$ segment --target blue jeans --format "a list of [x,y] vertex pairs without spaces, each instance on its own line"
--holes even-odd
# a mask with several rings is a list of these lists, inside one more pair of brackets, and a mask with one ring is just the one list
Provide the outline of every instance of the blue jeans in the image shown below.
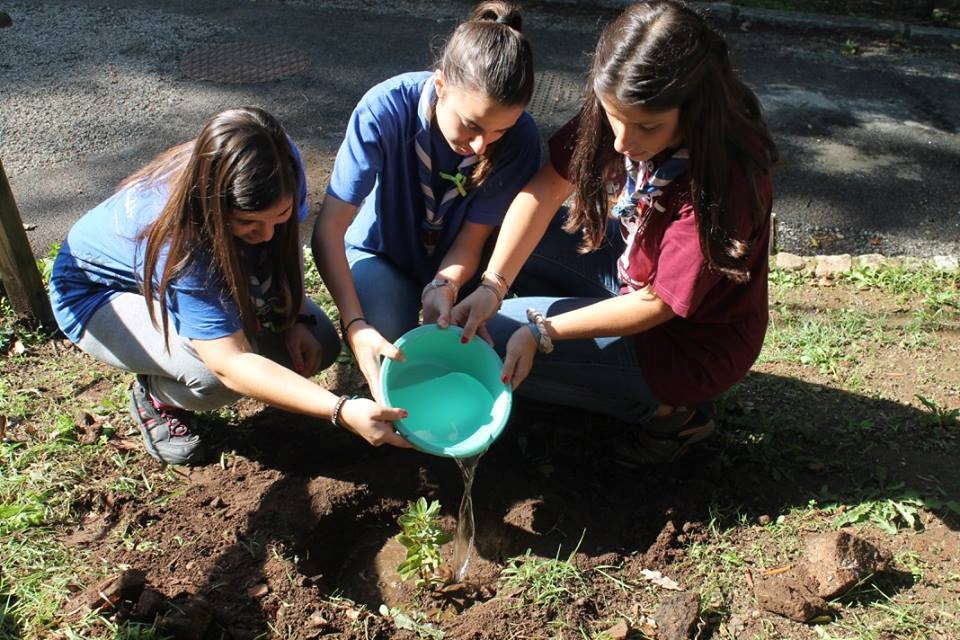
[[[385,339],[394,342],[405,333],[420,325],[421,293],[427,282],[419,282],[387,258],[347,245],[346,254],[351,273],[364,316],[368,323],[377,329]],[[460,289],[460,298],[470,293],[478,285],[480,273],[476,273]],[[492,249],[492,243],[488,243],[481,257],[481,263],[485,263]]]
[[364,316],[368,323],[377,329],[384,338],[391,342],[395,341],[406,332],[418,326],[421,307],[420,296],[425,283],[419,283],[387,259],[381,256],[348,246],[346,253],[355,287]]
[[[649,419],[661,403],[649,388],[639,363],[634,336],[619,336],[588,339],[556,341],[551,354],[537,353],[530,376],[515,390],[518,395],[543,402],[580,408],[591,412],[608,415],[629,423],[642,423]],[[534,308],[549,316],[579,308],[619,295],[620,285],[615,264],[624,247],[618,224],[612,220],[607,229],[606,242],[599,250],[584,255],[576,252],[580,236],[567,234],[560,228],[566,211],[561,208],[514,283],[514,291],[521,297],[505,299],[500,312],[486,323],[498,351],[503,357],[510,336],[527,322],[526,308]]]

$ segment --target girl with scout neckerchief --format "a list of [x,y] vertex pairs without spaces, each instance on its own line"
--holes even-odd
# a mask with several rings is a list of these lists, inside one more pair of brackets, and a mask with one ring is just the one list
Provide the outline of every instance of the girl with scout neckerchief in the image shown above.
[[[643,426],[637,433],[654,436],[676,452],[714,432],[710,400],[740,380],[754,363],[762,345],[768,320],[767,281],[772,190],[770,169],[778,156],[755,95],[733,72],[725,40],[697,14],[674,0],[652,0],[632,5],[604,30],[596,50],[582,113],[550,139],[550,160],[510,206],[486,271],[503,279],[500,291],[478,289],[453,309],[453,321],[464,326],[464,336],[472,336],[483,320],[504,356],[503,376],[522,394],[547,402],[572,405]],[[554,213],[571,193],[575,201],[565,221]],[[507,286],[515,278],[519,297],[507,300],[496,314]],[[573,235],[581,231],[579,253]]]
[[[449,37],[434,72],[405,73],[380,83],[365,94],[351,116],[313,234],[312,247],[321,274],[339,309],[342,331],[375,398],[378,394],[380,357],[403,358],[392,342],[417,325],[421,309],[424,321],[446,326],[459,292],[475,275],[484,247],[515,195],[540,167],[540,138],[532,118],[524,111],[533,91],[533,63],[530,45],[521,31],[521,16],[515,3],[483,2]],[[494,286],[484,277],[480,286]]]
[[391,425],[403,415],[402,410],[385,408],[368,399],[340,398],[309,379],[315,372],[332,364],[340,351],[340,339],[326,314],[305,295],[299,225],[308,213],[306,181],[301,157],[276,118],[260,108],[248,107],[221,111],[206,122],[196,138],[169,149],[126,179],[112,196],[80,218],[70,230],[54,261],[49,294],[56,320],[66,336],[84,352],[100,361],[136,374],[128,406],[150,456],[169,464],[201,463],[204,449],[193,427],[193,412],[212,410],[247,396],[280,408],[331,421],[354,432],[371,443],[409,446]]

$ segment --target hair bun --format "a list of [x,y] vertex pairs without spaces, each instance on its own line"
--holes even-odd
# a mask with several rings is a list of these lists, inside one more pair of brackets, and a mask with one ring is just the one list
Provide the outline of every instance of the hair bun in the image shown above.
[[508,0],[489,0],[479,4],[474,10],[471,15],[470,20],[481,21],[487,21],[505,25],[519,32],[522,32],[522,16],[519,5]]

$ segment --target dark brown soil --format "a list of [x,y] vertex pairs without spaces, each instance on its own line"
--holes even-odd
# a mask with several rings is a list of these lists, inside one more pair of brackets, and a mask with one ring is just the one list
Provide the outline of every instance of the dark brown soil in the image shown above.
[[[949,338],[913,352],[891,343],[864,354],[867,391],[849,393],[816,368],[782,362],[760,365],[720,402],[721,434],[671,464],[646,463],[636,433],[595,415],[518,401],[508,429],[481,460],[475,480],[476,552],[465,584],[422,594],[395,574],[401,554],[396,519],[409,501],[421,496],[442,501],[444,527],[452,532],[463,485],[454,462],[411,451],[372,448],[330,424],[244,402],[230,420],[208,415],[202,429],[211,456],[208,465],[172,472],[173,491],[136,500],[92,491],[75,505],[79,526],[63,533],[66,544],[91,552],[91,585],[99,567],[124,567],[146,575],[140,592],[111,603],[110,615],[153,622],[177,637],[234,638],[373,638],[416,637],[377,612],[384,602],[412,616],[417,612],[451,638],[593,637],[605,631],[638,639],[660,615],[662,628],[685,628],[684,613],[703,595],[693,629],[703,638],[741,637],[814,638],[811,627],[763,610],[754,584],[801,559],[802,549],[787,547],[766,523],[794,510],[809,510],[809,522],[791,524],[798,539],[829,529],[833,513],[811,505],[812,496],[863,496],[868,486],[891,498],[898,482],[955,497],[960,489],[956,427],[931,426],[930,415],[918,408],[917,394],[954,407],[960,385],[960,354],[954,331]],[[909,591],[911,601],[935,605],[960,593],[953,576],[960,575],[960,524],[948,513],[924,511],[921,528],[892,537],[871,526],[858,533],[895,558],[914,558],[925,570],[917,576],[896,561],[879,579],[887,596]],[[506,591],[500,578],[506,562],[529,551],[536,558],[572,558],[586,581],[555,607],[530,605],[521,591]],[[826,310],[862,306],[896,315],[899,302],[881,294],[805,285],[790,296],[789,308]],[[697,561],[704,546],[722,545],[746,563],[720,595],[704,589],[713,560]],[[119,474],[109,458],[114,449],[134,451],[147,473],[159,469],[133,439],[116,436],[101,459],[103,477]],[[44,358],[87,358],[52,342],[17,365],[27,377]],[[327,379],[333,390],[351,392],[360,387],[355,369],[339,363]],[[675,581],[685,596],[672,603],[675,592],[649,582],[649,570]],[[95,587],[63,609],[78,616],[98,593]],[[861,595],[829,606],[830,616],[843,615],[843,606],[863,604]],[[89,398],[109,391],[107,383],[94,383],[78,392]]]

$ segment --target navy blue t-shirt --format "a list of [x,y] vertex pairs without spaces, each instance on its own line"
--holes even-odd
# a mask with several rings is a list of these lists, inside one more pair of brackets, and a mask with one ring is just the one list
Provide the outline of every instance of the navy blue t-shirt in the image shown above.
[[[513,198],[539,169],[541,158],[538,132],[532,117],[524,112],[515,125],[497,142],[496,166],[480,187],[457,199],[446,214],[444,228],[432,256],[425,250],[421,235],[421,224],[426,215],[415,143],[416,135],[430,124],[421,101],[422,92],[433,90],[432,72],[414,72],[397,76],[372,87],[360,101],[350,118],[345,138],[339,150],[327,193],[345,202],[358,206],[359,210],[346,235],[345,245],[384,256],[420,283],[433,279],[443,257],[465,221],[498,227]],[[437,178],[440,171],[454,173],[463,157],[452,150],[436,127],[431,127],[432,186],[438,195],[450,185]]]

